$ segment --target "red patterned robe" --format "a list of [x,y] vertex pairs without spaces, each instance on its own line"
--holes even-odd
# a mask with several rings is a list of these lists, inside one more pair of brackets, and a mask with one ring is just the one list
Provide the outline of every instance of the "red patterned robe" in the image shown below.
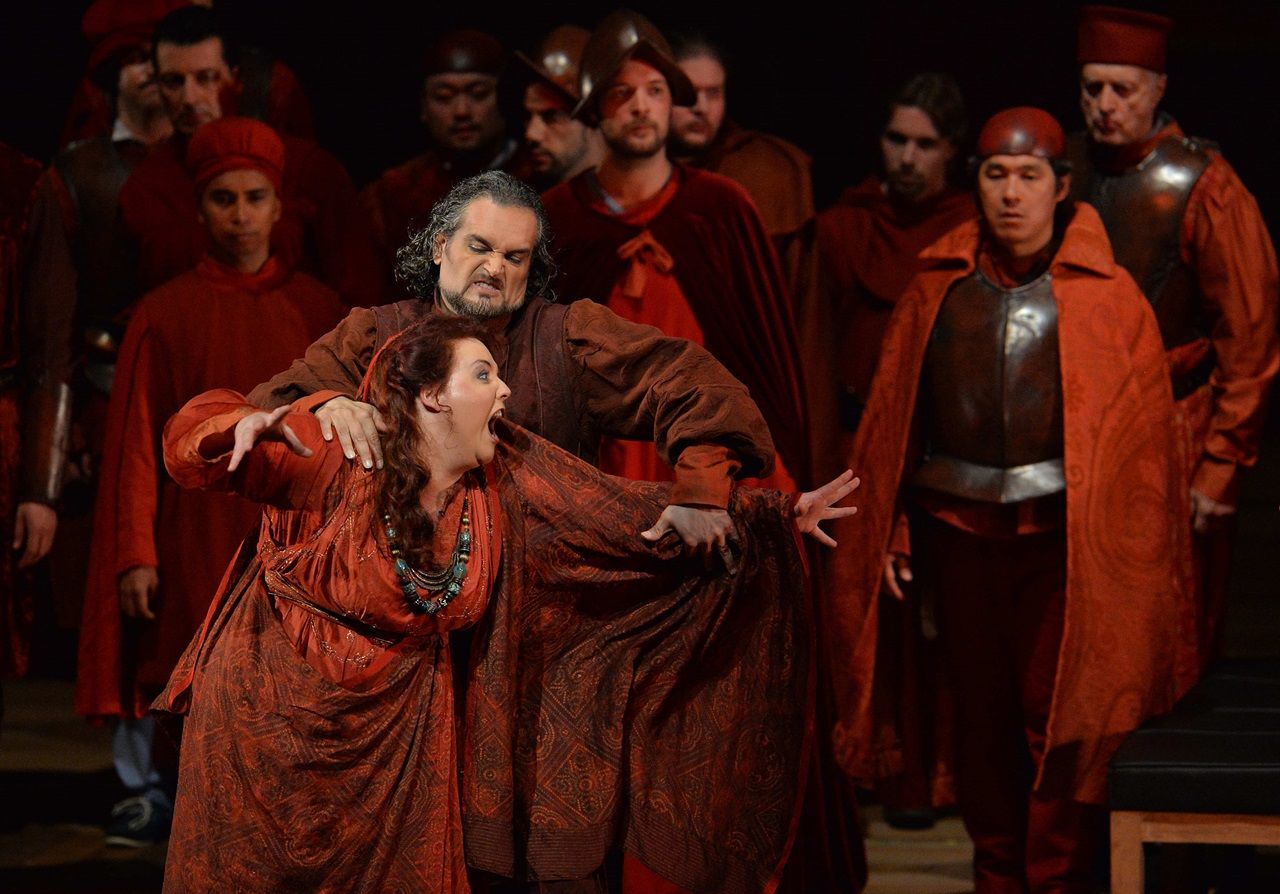
[[[804,590],[804,572],[788,497],[773,492],[737,491],[731,508],[745,552],[737,574],[706,573],[671,543],[652,548],[637,536],[666,504],[666,485],[622,483],[517,427],[505,427],[495,462],[467,479],[473,531],[494,532],[476,543],[467,590],[434,619],[407,612],[378,525],[371,521],[366,499],[374,474],[347,463],[301,404],[286,420],[315,454],[303,460],[274,442],[255,447],[242,471],[225,474],[229,432],[247,409],[239,395],[223,391],[201,395],[174,417],[166,431],[166,463],[183,484],[233,490],[268,503],[255,557],[242,553],[157,707],[188,714],[184,729],[182,770],[166,883],[174,889],[468,891],[467,868],[547,880],[585,878],[616,848],[690,890],[758,891],[770,888],[790,847],[812,722],[807,697],[812,680],[811,627]],[[448,632],[477,623],[470,669],[452,668]],[[469,677],[460,728],[450,681],[454,673]],[[456,498],[439,529],[456,530]],[[455,764],[461,728],[461,786]]]

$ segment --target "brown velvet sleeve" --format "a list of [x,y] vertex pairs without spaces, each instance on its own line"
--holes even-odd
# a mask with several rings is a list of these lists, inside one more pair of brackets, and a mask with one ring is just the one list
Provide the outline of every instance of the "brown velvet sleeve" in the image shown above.
[[773,467],[774,448],[767,425],[745,387],[704,349],[686,340],[669,337],[656,328],[626,321],[598,303],[580,300],[571,305],[565,319],[565,342],[571,366],[576,372],[578,414],[594,419],[603,433],[620,438],[654,441],[663,460],[674,466],[677,480],[670,499],[673,504],[727,507],[733,477],[766,475]]
[[77,276],[72,256],[64,207],[70,200],[56,171],[51,169],[41,177],[34,200],[20,306],[23,392],[22,467],[19,502],[34,501],[52,504],[57,500],[65,447],[65,432],[58,432],[56,421],[64,416],[57,406],[64,401],[70,377],[72,336],[76,312]]
[[1202,457],[1197,457],[1192,486],[1216,501],[1234,505],[1238,471],[1255,463],[1271,385],[1280,367],[1280,348],[1277,341],[1277,298],[1279,290],[1276,255],[1256,202],[1224,158],[1218,157],[1209,165],[1192,193],[1182,235],[1184,257],[1193,265],[1207,306],[1210,335],[1218,362],[1210,377],[1214,403]]
[[270,409],[293,403],[306,396],[324,391],[355,397],[375,350],[377,335],[375,317],[370,308],[356,308],[335,328],[308,347],[303,357],[295,361],[288,369],[252,390],[246,400],[253,406]]

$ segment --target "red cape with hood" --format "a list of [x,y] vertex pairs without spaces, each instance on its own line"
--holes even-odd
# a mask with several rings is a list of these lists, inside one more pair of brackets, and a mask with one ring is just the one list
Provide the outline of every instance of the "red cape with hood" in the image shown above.
[[[1129,275],[1114,263],[1102,223],[1091,207],[1079,204],[1049,269],[1057,302],[1063,389],[1068,550],[1065,625],[1048,728],[1046,755],[1037,788],[1090,803],[1104,801],[1106,764],[1124,737],[1145,718],[1168,709],[1196,675],[1195,617],[1187,585],[1189,566],[1185,453],[1175,424],[1171,389],[1155,317]],[[838,760],[851,775],[872,776],[879,759],[870,741],[877,609],[883,564],[898,511],[913,431],[914,410],[925,352],[938,310],[952,286],[973,271],[981,235],[977,221],[955,229],[923,254],[924,268],[898,303],[887,332],[871,398],[851,450],[849,464],[862,479],[858,517],[835,526],[839,547],[828,570],[826,629],[833,655],[850,656],[836,677],[838,720],[834,732]]]

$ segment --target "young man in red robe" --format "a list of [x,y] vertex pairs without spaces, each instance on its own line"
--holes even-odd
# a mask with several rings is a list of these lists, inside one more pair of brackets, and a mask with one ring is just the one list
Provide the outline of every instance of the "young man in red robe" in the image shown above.
[[204,125],[189,143],[187,161],[212,250],[193,269],[144,297],[133,315],[122,346],[108,416],[105,449],[81,636],[76,708],[82,715],[119,717],[114,750],[122,781],[134,794],[114,810],[107,842],[138,845],[164,836],[171,797],[151,759],[152,723],[141,718],[201,621],[228,562],[260,512],[250,501],[183,491],[164,474],[159,453],[161,431],[167,419],[193,395],[225,385],[246,389],[284,364],[341,317],[345,307],[335,292],[271,254],[271,233],[282,214],[280,197],[286,161],[286,146],[269,127],[251,119],[226,118]]
[[423,62],[421,118],[428,132],[429,150],[385,172],[362,191],[361,199],[372,221],[381,252],[394,267],[397,251],[409,241],[410,233],[427,223],[433,206],[460,180],[487,170],[505,170],[524,178],[528,173],[527,162],[516,141],[508,137],[498,98],[498,81],[508,58],[505,50],[494,36],[478,30],[460,30],[441,35],[428,49]]
[[1158,108],[1166,87],[1165,57],[1172,21],[1160,15],[1110,7],[1084,7],[1079,31],[1080,99],[1087,131],[1071,140],[1074,196],[1095,206],[1104,222],[1118,261],[1132,275],[1154,309],[1168,355],[1175,393],[1192,456],[1189,481],[1201,614],[1202,657],[1209,661],[1217,649],[1225,606],[1241,471],[1255,463],[1272,383],[1280,366],[1280,347],[1276,332],[1280,277],[1270,235],[1255,200],[1214,145],[1187,136],[1172,117]]
[[[190,5],[212,5],[184,0],[95,0],[86,11],[82,21],[82,32],[91,45],[87,73],[76,89],[62,134],[61,145],[65,148],[77,142],[111,135],[113,126],[111,91],[100,83],[94,73],[106,55],[115,51],[113,44],[123,36],[149,44],[154,26],[172,10]],[[235,98],[235,113],[264,120],[280,133],[310,139],[314,138],[314,124],[310,107],[300,82],[294,72],[266,51],[257,47],[242,47],[235,63],[241,89]]]
[[548,189],[600,164],[604,154],[604,144],[598,129],[572,116],[580,98],[580,75],[582,55],[591,34],[587,29],[574,25],[561,25],[547,34],[532,55],[517,51],[514,55],[517,64],[507,69],[511,80],[520,91],[525,115],[524,138],[532,173],[529,180],[540,189]]
[[[217,18],[210,9],[194,6],[177,9],[156,26],[153,53],[161,95],[175,132],[172,138],[158,145],[132,172],[120,195],[121,213],[132,248],[137,254],[136,294],[150,290],[193,267],[209,248],[209,234],[198,222],[194,186],[183,160],[186,146],[198,128],[231,112],[230,100],[240,85],[231,63],[234,58]],[[273,229],[273,252],[285,265],[312,272],[352,305],[378,304],[389,288],[387,270],[377,252],[367,218],[348,174],[334,157],[309,139],[283,137],[288,162],[281,197],[283,208],[281,222]]]
[[811,174],[811,159],[803,150],[778,136],[744,128],[728,117],[728,69],[723,50],[701,36],[678,36],[674,41],[674,56],[695,90],[696,100],[692,106],[672,106],[669,154],[678,162],[725,176],[742,186],[750,196],[778,252],[785,279],[793,295],[798,291],[815,213]]
[[[17,569],[31,566],[46,547],[46,540],[52,536],[45,506],[28,503],[23,492],[30,488],[20,477],[19,406],[22,389],[18,371],[22,345],[19,336],[19,297],[28,251],[28,226],[41,165],[11,148],[0,143],[0,543],[5,548],[0,558],[0,676],[25,674],[28,656],[28,633],[35,616],[30,589],[19,586]],[[0,716],[3,712],[3,702],[0,694]]]
[[829,633],[834,654],[850,656],[837,679],[836,751],[848,772],[863,774],[877,762],[868,701],[875,674],[895,670],[874,665],[880,589],[899,590],[908,570],[932,592],[958,708],[957,792],[961,813],[973,841],[976,892],[1091,892],[1092,842],[1101,830],[1107,761],[1122,739],[1146,717],[1168,709],[1194,676],[1196,660],[1191,601],[1185,587],[1187,552],[1186,495],[1173,402],[1155,318],[1130,276],[1114,262],[1098,215],[1086,204],[1065,202],[1069,187],[1061,127],[1043,110],[1018,107],[994,116],[978,137],[980,219],[955,229],[923,253],[921,271],[897,302],[851,457],[866,491],[859,529],[849,527],[828,571]]
[[[846,190],[837,204],[818,216],[817,243],[823,281],[816,300],[796,308],[811,395],[810,413],[816,442],[815,460],[837,465],[845,455],[831,446],[851,437],[867,399],[888,321],[896,303],[921,266],[920,252],[953,228],[977,217],[972,194],[952,185],[968,129],[964,99],[953,77],[929,72],[912,77],[892,95],[880,136],[881,172]],[[910,587],[903,602],[884,594],[880,608],[879,666],[898,670],[876,675],[875,716],[882,753],[873,782],[889,823],[907,828],[931,824],[931,808],[954,799],[945,757],[951,729],[949,706],[938,686],[936,648],[924,637],[922,606]]]
[[[705,346],[750,390],[767,420],[787,473],[807,481],[808,451],[796,339],[787,292],[773,245],[747,192],[725,177],[670,162],[665,149],[673,104],[691,105],[696,99],[692,84],[674,59],[663,35],[639,14],[623,9],[608,16],[594,31],[584,53],[581,100],[575,114],[600,127],[607,149],[602,165],[548,191],[543,198],[556,240],[556,259],[561,269],[560,290],[566,297],[596,299],[621,316]],[[600,462],[604,470],[636,479],[664,480],[669,474],[648,443],[615,441],[605,445]]]

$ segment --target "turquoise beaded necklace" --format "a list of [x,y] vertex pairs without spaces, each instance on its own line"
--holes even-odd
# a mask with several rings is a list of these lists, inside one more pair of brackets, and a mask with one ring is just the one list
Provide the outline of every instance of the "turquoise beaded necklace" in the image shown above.
[[[384,514],[386,536],[396,572],[401,581],[401,588],[411,610],[416,613],[434,615],[446,606],[460,593],[467,574],[472,543],[469,509],[469,498],[464,496],[459,531],[449,563],[444,569],[434,572],[424,572],[414,568],[404,559],[396,539],[397,535],[388,515]],[[440,595],[425,599],[418,595],[420,590]]]

